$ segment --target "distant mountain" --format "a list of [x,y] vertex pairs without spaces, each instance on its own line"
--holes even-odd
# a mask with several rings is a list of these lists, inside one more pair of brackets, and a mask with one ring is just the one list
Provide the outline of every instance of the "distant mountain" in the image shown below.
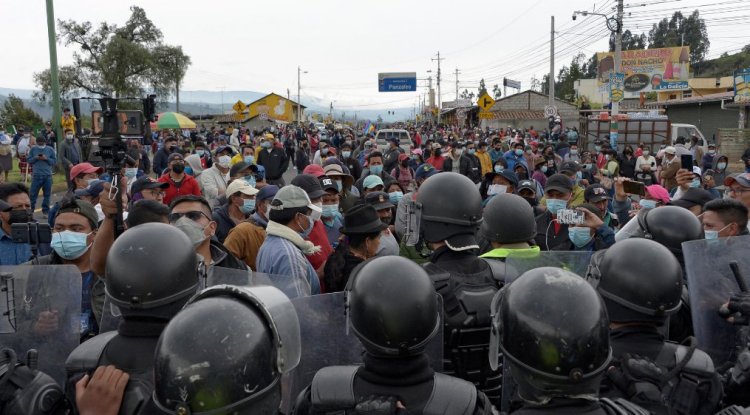
[[[230,112],[233,104],[238,100],[249,103],[263,97],[266,93],[251,91],[211,91],[200,90],[196,91],[180,91],[180,111],[191,115],[212,114],[219,114],[223,112]],[[334,107],[334,116],[339,119],[343,114],[348,119],[353,119],[356,112],[357,120],[375,120],[380,116],[384,121],[389,122],[401,121],[411,117],[412,108],[380,109],[372,108],[364,110],[359,109]],[[52,115],[51,104],[42,104],[32,99],[33,90],[0,87],[0,103],[4,102],[8,95],[12,94],[23,99],[26,105],[30,107],[44,119],[50,119]],[[324,115],[329,114],[329,102],[316,97],[302,95],[302,102],[307,108],[305,113],[316,113]],[[88,113],[99,106],[94,101],[82,100],[81,105],[81,112]],[[157,108],[157,112],[175,111],[176,107],[174,102],[161,102]],[[393,111],[394,115],[388,115],[387,111]],[[296,101],[296,97],[290,98]]]

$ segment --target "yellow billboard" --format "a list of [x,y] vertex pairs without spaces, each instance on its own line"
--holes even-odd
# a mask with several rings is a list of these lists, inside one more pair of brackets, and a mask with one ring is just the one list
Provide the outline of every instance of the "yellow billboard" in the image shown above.
[[252,103],[248,106],[249,110],[249,115],[251,118],[262,114],[266,114],[267,118],[285,122],[289,122],[294,120],[293,113],[293,105],[291,101],[281,96],[274,94],[270,94]]
[[619,71],[614,69],[614,52],[603,52],[597,53],[598,67],[598,82],[600,87],[608,85],[611,73],[624,73],[625,77],[623,86],[626,93],[633,93],[676,90],[689,90],[688,82],[690,66],[690,57],[689,46],[681,47],[659,48],[640,50],[632,50],[622,51],[621,67]]

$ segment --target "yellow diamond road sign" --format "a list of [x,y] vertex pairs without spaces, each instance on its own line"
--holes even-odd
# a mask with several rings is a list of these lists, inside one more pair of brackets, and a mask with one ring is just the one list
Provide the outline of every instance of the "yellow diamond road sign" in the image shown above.
[[239,113],[243,112],[247,108],[245,104],[240,100],[238,100],[234,105],[232,108],[237,112]]
[[485,92],[485,93],[480,96],[477,103],[480,108],[484,111],[489,111],[492,106],[494,105],[495,101],[494,99]]

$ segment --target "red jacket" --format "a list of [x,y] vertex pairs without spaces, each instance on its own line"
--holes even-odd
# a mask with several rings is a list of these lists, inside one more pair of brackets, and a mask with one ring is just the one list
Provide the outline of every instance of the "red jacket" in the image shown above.
[[165,191],[164,199],[163,200],[164,204],[169,205],[173,200],[179,196],[190,195],[201,196],[202,194],[199,184],[195,178],[189,175],[185,174],[183,179],[178,186],[170,177],[169,173],[166,173],[157,180],[160,182],[168,183],[169,187]]
[[315,270],[325,263],[330,255],[334,251],[329,242],[327,234],[324,224],[319,220],[314,222],[313,229],[307,239],[315,245],[320,246],[321,250],[313,255],[308,255],[307,258]]

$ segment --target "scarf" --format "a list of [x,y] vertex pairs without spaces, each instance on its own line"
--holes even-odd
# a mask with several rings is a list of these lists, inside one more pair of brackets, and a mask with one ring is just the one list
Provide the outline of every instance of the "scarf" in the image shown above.
[[306,255],[311,255],[317,253],[321,250],[321,246],[315,246],[312,242],[306,241],[296,232],[285,226],[269,220],[266,230],[266,234],[276,236],[287,240],[292,243]]

